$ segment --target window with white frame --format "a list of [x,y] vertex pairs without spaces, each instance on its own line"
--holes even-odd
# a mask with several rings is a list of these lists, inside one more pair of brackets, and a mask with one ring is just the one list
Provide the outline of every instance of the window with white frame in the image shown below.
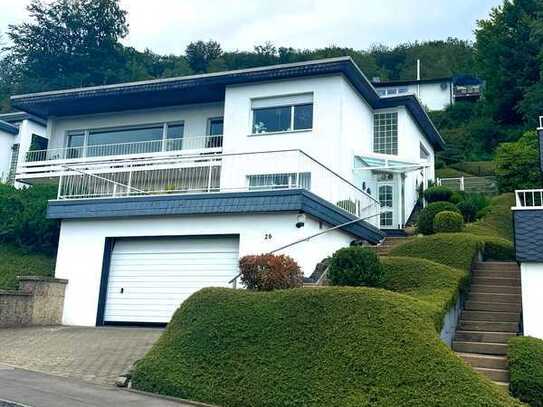
[[429,152],[422,143],[419,143],[420,147],[420,159],[424,160],[428,160],[430,158],[430,154]]
[[407,94],[409,92],[409,88],[406,86],[400,86],[398,87],[379,88],[378,87],[377,92],[380,96],[394,96]]
[[375,153],[379,153],[393,155],[398,155],[398,112],[386,112],[384,113],[374,113],[374,129],[373,150]]
[[312,129],[313,125],[313,94],[303,94],[288,96],[256,99],[252,100],[252,134],[261,134]]
[[248,175],[248,182],[249,190],[259,190],[280,189],[303,188],[309,190],[311,186],[311,173],[307,172],[302,173],[282,173],[268,174]]

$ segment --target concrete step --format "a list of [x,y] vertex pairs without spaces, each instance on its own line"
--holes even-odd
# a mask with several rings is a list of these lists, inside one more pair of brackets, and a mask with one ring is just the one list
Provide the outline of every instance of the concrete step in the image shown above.
[[457,330],[455,334],[454,340],[458,341],[475,342],[500,343],[507,343],[510,338],[517,335],[513,332],[505,332],[471,331],[467,331]]
[[519,294],[508,294],[490,293],[470,292],[468,297],[468,301],[479,302],[490,302],[505,303],[522,304],[522,296]]
[[517,303],[510,303],[488,302],[483,302],[477,301],[469,300],[465,303],[464,310],[483,311],[511,312],[521,312],[521,304]]
[[508,332],[517,333],[520,325],[516,322],[499,322],[477,321],[460,320],[457,328],[458,330],[469,331],[497,332]]
[[508,286],[482,285],[473,283],[471,286],[470,292],[477,293],[496,293],[501,294],[499,293],[508,294],[521,294],[521,286]]
[[508,392],[510,384],[507,382],[493,382],[499,387],[506,392]]
[[473,277],[493,278],[494,277],[502,278],[521,279],[520,271],[494,270],[489,270],[473,269],[472,272]]
[[480,342],[458,341],[453,341],[452,349],[456,352],[469,353],[475,353],[491,355],[507,355],[507,344]]
[[520,312],[502,312],[480,311],[462,311],[460,319],[466,321],[477,321],[500,322],[520,322]]
[[520,287],[521,283],[521,280],[516,278],[510,279],[512,278],[489,277],[480,277],[475,275],[472,279],[472,284],[475,285],[501,286],[514,287]]
[[509,382],[509,373],[507,370],[501,369],[478,368],[477,368],[474,368],[475,371],[486,376],[492,380],[498,382],[505,383]]
[[457,355],[463,359],[466,363],[473,367],[495,369],[508,369],[508,361],[506,356],[485,355],[481,354],[465,353],[457,353]]

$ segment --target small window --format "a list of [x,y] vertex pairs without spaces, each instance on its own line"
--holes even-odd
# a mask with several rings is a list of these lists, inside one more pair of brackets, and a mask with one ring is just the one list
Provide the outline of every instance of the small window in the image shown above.
[[376,113],[374,116],[374,136],[373,149],[375,153],[378,153],[394,155],[398,154],[398,112],[391,112],[389,113]]
[[48,139],[44,137],[34,134],[32,134],[31,141],[30,150],[28,151],[37,151],[46,150],[48,146]]
[[313,127],[313,94],[304,94],[302,95],[296,95],[263,99],[256,99],[252,101],[252,134],[258,134],[290,131],[297,130],[307,130]]
[[276,107],[256,109],[253,110],[253,133],[257,134],[273,132],[282,132],[290,130],[291,126],[291,106],[285,107]]
[[311,129],[313,121],[313,104],[306,104],[304,105],[298,105],[294,106],[294,110],[293,115],[294,127],[293,125],[294,130]]
[[272,174],[250,175],[248,176],[249,184],[249,190],[260,190],[281,189],[302,188],[310,190],[311,184],[311,173],[284,173],[282,174]]
[[424,147],[422,143],[420,143],[420,159],[426,160],[429,159],[430,155],[430,154],[426,148]]
[[208,135],[211,136],[216,136],[223,135],[223,118],[221,117],[222,118],[217,118],[209,119],[208,130]]
[[377,89],[377,94],[380,96],[386,96],[386,89]]

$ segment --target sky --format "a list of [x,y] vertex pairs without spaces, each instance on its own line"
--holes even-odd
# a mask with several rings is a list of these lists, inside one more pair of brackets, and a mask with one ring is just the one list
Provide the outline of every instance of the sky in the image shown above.
[[[366,49],[375,44],[396,45],[403,42],[442,39],[453,37],[470,40],[474,39],[473,31],[477,20],[487,17],[491,8],[501,4],[502,0],[297,0],[121,0],[121,5],[127,10],[130,33],[123,42],[140,50],[147,48],[162,54],[181,54],[191,41],[213,39],[220,42],[224,50],[251,50],[256,45],[271,41],[274,45],[305,49],[334,45],[359,49]],[[25,7],[27,0],[0,0],[0,33],[6,32],[8,24],[18,24],[27,18]]]

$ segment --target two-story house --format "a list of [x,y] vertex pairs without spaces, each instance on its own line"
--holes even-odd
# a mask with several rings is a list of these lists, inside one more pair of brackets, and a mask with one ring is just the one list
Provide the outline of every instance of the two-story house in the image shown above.
[[308,276],[322,259],[352,242],[379,244],[387,230],[401,229],[414,209],[418,193],[434,176],[434,153],[443,148],[443,141],[415,96],[382,98],[351,59],[346,57],[209,74],[16,96],[12,97],[13,106],[47,120],[48,149],[29,152],[16,178],[26,183],[58,182],[58,199],[49,202],[48,217],[62,220],[55,276],[68,279],[64,312],[64,324],[89,325],[115,323],[167,323],[180,303],[197,289],[208,286],[228,286],[236,280],[239,256],[272,252],[292,256]]
[[[16,112],[12,113],[0,114],[0,182],[14,184],[17,171],[18,164],[24,162],[26,154],[29,150],[41,150],[47,148],[48,142],[45,136],[46,131],[45,128],[46,122],[38,117],[21,112]],[[18,182],[16,185],[21,186]]]

